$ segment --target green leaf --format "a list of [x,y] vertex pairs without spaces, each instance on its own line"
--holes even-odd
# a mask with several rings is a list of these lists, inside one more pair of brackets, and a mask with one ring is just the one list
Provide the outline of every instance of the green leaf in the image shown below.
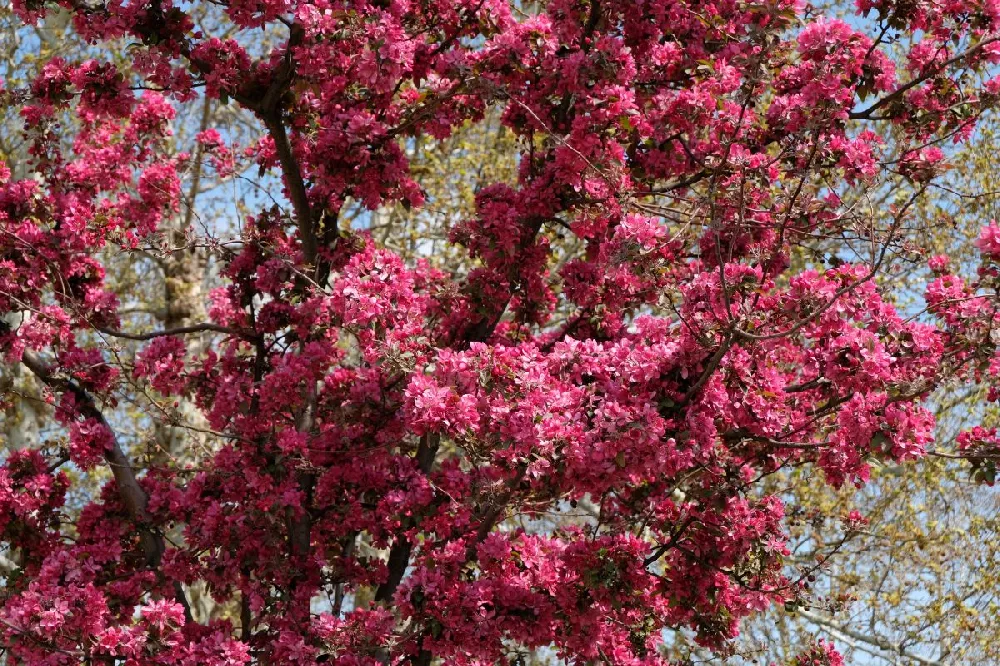
[[870,447],[873,451],[882,452],[887,452],[889,441],[885,434],[880,431],[874,434],[870,443]]

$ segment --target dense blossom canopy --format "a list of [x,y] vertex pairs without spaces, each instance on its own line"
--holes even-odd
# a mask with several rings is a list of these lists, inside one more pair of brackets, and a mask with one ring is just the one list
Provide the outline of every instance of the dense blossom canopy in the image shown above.
[[[953,377],[984,381],[1000,372],[993,333],[1000,266],[1000,226],[984,227],[978,276],[964,280],[943,256],[931,259],[925,314],[900,313],[875,278],[905,247],[909,208],[943,170],[948,144],[970,137],[978,116],[1000,98],[1000,6],[988,0],[858,0],[856,22],[824,19],[795,0],[549,0],[536,12],[505,0],[221,0],[212,33],[190,18],[191,4],[166,0],[14,0],[25,23],[68,11],[78,36],[103,48],[103,58],[41,62],[30,85],[3,87],[3,102],[18,107],[32,151],[26,179],[0,168],[0,345],[8,363],[22,363],[46,386],[63,438],[7,454],[0,469],[0,538],[15,556],[0,606],[0,641],[12,663],[153,665],[499,663],[542,648],[573,663],[660,664],[673,631],[691,631],[702,645],[723,651],[744,617],[775,604],[793,608],[808,596],[808,571],[788,572],[783,501],[762,491],[764,478],[782,468],[812,464],[832,485],[864,483],[872,460],[919,458],[933,445],[934,418],[924,402],[931,391]],[[182,182],[193,159],[209,160],[218,178],[232,177],[237,160],[253,160],[253,177],[279,201],[242,218],[239,239],[213,245],[225,284],[210,294],[206,322],[144,333],[125,326],[104,263],[110,252],[140,252],[183,207]],[[405,260],[337,219],[345,205],[421,207],[425,196],[409,169],[406,146],[417,137],[442,137],[496,108],[521,147],[517,182],[481,188],[474,217],[453,224],[450,239],[470,260],[460,271]],[[115,430],[117,396],[125,385],[196,405],[211,443],[181,464],[142,466]],[[176,112],[207,97],[252,112],[260,132],[254,143],[235,146],[223,127],[208,127],[179,152],[170,137]],[[847,196],[890,172],[912,191],[878,219]],[[979,427],[960,440],[981,481],[993,482],[998,433]],[[187,592],[200,584],[237,611],[200,622],[190,611]],[[101,465],[114,477],[81,504],[73,484]],[[806,647],[797,664],[841,664],[831,645]],[[802,252],[833,240],[839,255],[801,262]],[[117,343],[129,338],[143,342],[133,362],[122,362]],[[863,516],[842,516],[845,530],[859,529]],[[213,337],[203,349],[186,344],[193,335]],[[191,227],[188,243],[213,244]]]

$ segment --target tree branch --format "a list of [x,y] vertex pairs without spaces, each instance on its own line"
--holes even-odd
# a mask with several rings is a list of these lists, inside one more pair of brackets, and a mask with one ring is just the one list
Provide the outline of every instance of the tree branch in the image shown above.
[[97,331],[113,337],[137,341],[146,341],[161,337],[203,332],[217,332],[239,337],[255,339],[255,335],[250,335],[246,332],[224,326],[208,323],[203,323],[187,326],[179,327],[146,333],[132,333],[100,327],[95,327]]
[[304,258],[308,264],[314,264],[317,256],[317,248],[311,207],[308,199],[308,195],[299,165],[293,153],[281,113],[277,112],[261,117],[274,143],[295,215],[295,219],[301,238]]
[[867,108],[861,111],[848,113],[850,119],[885,119],[887,118],[873,118],[871,114],[898,99],[911,89],[940,73],[948,67],[960,61],[977,53],[993,42],[1000,41],[1000,37],[992,37],[968,49],[946,61],[932,71],[917,77],[905,84],[888,95],[880,99]]
[[942,662],[917,655],[909,652],[900,644],[894,644],[885,639],[860,633],[830,619],[805,609],[798,609],[798,614],[810,621],[821,626],[833,636],[853,645],[856,640],[884,651],[909,659],[925,666],[945,666]]
[[[378,587],[374,599],[378,602],[386,602],[390,600],[401,582],[408,564],[412,549],[412,544],[405,534],[405,525],[391,548],[387,564],[389,571],[388,579]],[[440,435],[433,433],[422,436],[416,455],[417,464],[420,471],[426,475],[430,472],[440,443]]]
[[[139,483],[134,470],[120,445],[112,428],[89,394],[73,381],[60,376],[32,350],[23,352],[22,363],[32,371],[39,380],[52,389],[65,393],[72,393],[81,414],[97,421],[112,434],[112,447],[104,453],[104,457],[114,476],[119,495],[134,525],[138,531],[147,566],[157,570],[165,548],[164,538],[151,527],[153,520],[147,508],[148,496]],[[179,581],[174,581],[175,599],[184,607],[186,621],[192,622],[190,606]]]

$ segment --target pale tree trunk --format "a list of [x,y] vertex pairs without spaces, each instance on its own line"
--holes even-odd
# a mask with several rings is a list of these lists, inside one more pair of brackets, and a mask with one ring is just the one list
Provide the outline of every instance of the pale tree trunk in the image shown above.
[[[207,258],[203,249],[189,246],[189,232],[192,226],[196,201],[201,185],[201,164],[202,154],[200,148],[194,155],[190,188],[182,213],[170,221],[165,233],[168,249],[166,256],[161,262],[164,278],[163,288],[164,304],[162,327],[167,330],[208,321],[204,301],[204,285]],[[211,443],[207,438],[208,422],[193,400],[182,397],[162,406],[163,411],[155,415],[154,435],[156,446],[150,461],[153,466],[169,467],[182,463],[187,458],[205,450]],[[217,613],[217,604],[202,584],[186,590],[194,619],[203,624]],[[188,357],[199,357],[205,350],[207,339],[200,335],[189,335],[184,337]],[[203,109],[200,130],[205,130],[211,117],[211,102],[206,100]]]
[[[35,446],[41,441],[41,430],[47,415],[47,409],[32,373],[26,372],[24,366],[20,363],[0,365],[0,395],[8,397],[9,402],[4,408],[2,433],[4,449],[15,451]],[[4,328],[15,331],[31,316],[26,311],[9,313],[1,318]]]
[[[196,201],[201,185],[201,165],[202,153],[200,147],[194,154],[190,189],[181,214],[170,220],[164,230],[168,250],[161,264],[164,275],[164,306],[162,324],[165,331],[206,321],[207,315],[204,305],[203,284],[207,262],[204,251],[196,247],[189,247],[189,232],[192,226]],[[174,423],[158,417],[154,426],[157,450],[153,458],[153,464],[168,465],[194,449],[203,449],[207,444],[204,431],[207,427],[204,417],[191,400],[181,398],[177,407],[167,407]],[[204,337],[196,335],[185,336],[188,357],[196,357],[204,351],[206,342]],[[203,107],[200,130],[207,128],[211,115],[211,102],[206,100]]]
[[0,392],[18,396],[7,405],[4,416],[5,449],[16,451],[35,446],[40,441],[41,427],[45,417],[40,408],[42,402],[36,402],[38,394],[32,374],[23,372],[23,365],[9,366],[0,381],[3,385]]

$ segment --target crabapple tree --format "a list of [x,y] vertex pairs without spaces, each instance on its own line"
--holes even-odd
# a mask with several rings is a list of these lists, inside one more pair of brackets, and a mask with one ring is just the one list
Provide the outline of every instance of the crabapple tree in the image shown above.
[[[725,655],[744,618],[776,604],[795,609],[811,602],[809,579],[826,555],[789,572],[785,506],[766,481],[790,467],[817,471],[815,483],[863,485],[875,460],[904,462],[937,450],[928,395],[947,380],[989,382],[1000,370],[994,332],[1000,269],[1000,226],[984,222],[979,267],[932,256],[924,312],[899,311],[887,273],[913,258],[912,217],[946,168],[948,147],[972,136],[978,119],[1000,99],[1000,6],[975,0],[859,0],[855,21],[830,20],[796,0],[555,0],[530,5],[502,0],[14,0],[14,11],[27,26],[60,17],[87,48],[40,60],[28,81],[3,84],[2,103],[18,115],[27,157],[0,170],[0,350],[43,385],[53,423],[39,443],[7,453],[0,468],[0,539],[5,547],[0,642],[11,664],[121,663],[139,665],[522,663],[538,653],[580,664],[661,664],[675,635]],[[404,254],[382,241],[390,210],[433,212],[436,201],[411,168],[417,145],[496,121],[518,149],[516,176],[479,187],[471,215],[448,222],[449,262],[435,262],[418,232]],[[108,263],[142,255],[174,267],[167,284],[184,311],[149,330],[126,318]],[[995,430],[976,426],[956,439],[979,481],[993,483],[1000,440]],[[259,195],[228,207],[199,208],[201,181],[250,183]],[[120,413],[138,400],[164,455],[145,455],[149,442],[128,433]],[[217,272],[216,289],[184,289],[191,255]],[[197,133],[176,133],[179,116],[222,106],[242,129],[205,111]],[[792,663],[842,664],[831,644],[817,641]],[[193,589],[211,595],[215,611],[197,614],[190,601]],[[863,514],[835,515],[846,535],[864,526]]]

